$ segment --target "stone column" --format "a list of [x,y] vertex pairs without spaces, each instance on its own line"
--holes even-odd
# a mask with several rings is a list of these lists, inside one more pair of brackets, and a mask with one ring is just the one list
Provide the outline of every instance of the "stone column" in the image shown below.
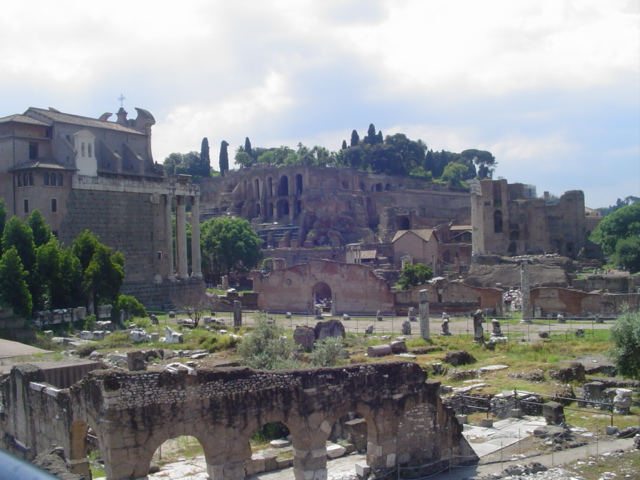
[[429,317],[429,309],[428,294],[428,290],[424,289],[419,291],[419,303],[420,325],[420,334],[422,339],[426,340],[430,340]]
[[166,243],[165,248],[168,268],[167,279],[171,281],[175,281],[174,256],[173,233],[171,205],[172,201],[171,197],[168,193],[165,197],[165,211],[166,233]]
[[238,327],[238,328],[242,326],[242,305],[240,301],[236,300],[233,303],[233,311],[234,327]]
[[176,196],[176,239],[177,261],[177,265],[178,277],[184,280],[188,279],[187,239],[186,230],[186,213],[185,196]]
[[192,264],[192,276],[196,278],[202,278],[201,263],[200,225],[199,202],[199,197],[194,195],[193,199],[191,217],[191,242]]
[[521,282],[522,304],[522,318],[521,323],[531,323],[532,314],[531,310],[530,299],[530,293],[529,278],[527,266],[528,262],[526,260],[521,262]]
[[296,480],[327,480],[327,458],[326,443],[323,438],[321,442],[319,440],[313,441],[303,447],[294,444],[293,449],[293,472]]

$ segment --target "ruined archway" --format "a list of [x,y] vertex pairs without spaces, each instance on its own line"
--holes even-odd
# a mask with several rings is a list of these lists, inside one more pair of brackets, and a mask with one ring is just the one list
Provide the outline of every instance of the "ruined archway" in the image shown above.
[[155,451],[152,457],[152,464],[161,472],[165,470],[165,466],[182,460],[186,465],[183,467],[185,476],[193,476],[207,472],[207,465],[204,459],[204,452],[202,444],[196,437],[188,435],[183,435],[165,440]]
[[303,190],[303,183],[302,176],[301,174],[297,174],[295,178],[296,184],[296,195],[301,195]]
[[279,185],[278,188],[278,195],[281,196],[288,196],[289,194],[288,177],[284,174],[280,179]]
[[323,282],[318,282],[313,286],[312,291],[312,297],[316,303],[326,303],[331,301],[332,297],[332,291],[330,287],[327,283]]
[[493,217],[494,221],[494,233],[502,233],[503,231],[503,226],[502,213],[500,210],[496,210],[494,213]]
[[284,199],[282,199],[278,201],[277,206],[277,218],[279,219],[283,217],[288,216],[290,212],[289,208],[289,204],[288,200]]

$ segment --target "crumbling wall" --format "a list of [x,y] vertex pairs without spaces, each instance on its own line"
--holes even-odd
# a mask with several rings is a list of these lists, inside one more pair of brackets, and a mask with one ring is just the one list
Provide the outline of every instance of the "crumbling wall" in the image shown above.
[[[439,382],[425,382],[426,375],[416,363],[394,362],[308,370],[272,372],[254,371],[247,368],[229,368],[197,371],[195,375],[158,371],[130,372],[111,370],[95,371],[69,389],[55,391],[55,395],[38,387],[42,374],[33,366],[21,366],[13,369],[10,378],[3,385],[3,412],[4,443],[20,444],[33,455],[45,450],[50,442],[63,445],[74,463],[80,466],[83,441],[88,425],[95,433],[109,480],[143,478],[147,475],[153,453],[165,440],[183,435],[195,436],[202,444],[209,476],[218,480],[241,480],[247,476],[246,466],[251,456],[248,439],[260,426],[275,421],[285,423],[291,432],[296,478],[326,478],[326,441],[335,422],[353,411],[367,421],[368,440],[367,463],[376,472],[388,471],[400,462],[406,465],[433,463],[445,458],[457,464],[461,455],[468,461],[471,450],[462,435],[462,428],[449,409],[443,406],[438,395]],[[428,439],[433,445],[427,450],[414,439]]]

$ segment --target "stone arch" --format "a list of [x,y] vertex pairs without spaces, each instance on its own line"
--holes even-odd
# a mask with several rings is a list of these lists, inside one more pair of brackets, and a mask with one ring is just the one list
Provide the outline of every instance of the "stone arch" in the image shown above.
[[279,182],[278,189],[278,196],[288,196],[289,194],[289,181],[287,176],[286,175],[282,175]]
[[405,215],[401,215],[396,218],[396,222],[397,230],[410,230],[411,228],[411,224],[410,219],[409,217]]
[[[137,449],[137,459],[133,472],[120,472],[120,475],[127,475],[133,478],[145,478],[149,471],[153,457],[160,446],[169,440],[185,436],[194,437],[199,443],[202,448],[205,458],[209,475],[213,478],[218,478],[210,474],[214,465],[227,463],[227,453],[223,450],[214,450],[216,445],[215,438],[226,438],[225,432],[212,432],[205,435],[199,431],[195,431],[194,426],[182,423],[175,423],[170,428],[158,429]],[[112,478],[128,478],[116,475]]]
[[321,299],[327,299],[332,300],[332,290],[328,284],[324,282],[317,282],[312,288],[312,297],[314,300]]
[[377,192],[381,192],[383,191],[383,187],[382,183],[377,183],[375,186],[375,191]]
[[281,217],[288,216],[289,214],[289,204],[288,200],[284,199],[282,199],[278,201],[277,206],[277,218],[280,219]]
[[261,215],[261,207],[260,203],[256,203],[255,206],[255,217],[260,217]]
[[273,177],[269,176],[267,179],[267,193],[268,197],[272,197],[274,196],[273,191]]
[[512,241],[518,241],[519,239],[519,231],[517,230],[512,230],[509,235],[509,240]]
[[496,210],[493,215],[494,225],[494,233],[502,233],[503,231],[503,222],[502,213],[500,210]]
[[255,178],[254,181],[254,188],[255,198],[260,198],[260,180],[257,178]]
[[295,178],[296,188],[296,195],[300,195],[302,193],[303,189],[303,182],[302,175],[300,174],[296,174]]
[[511,241],[508,248],[508,254],[511,255],[517,255],[517,244],[515,241]]

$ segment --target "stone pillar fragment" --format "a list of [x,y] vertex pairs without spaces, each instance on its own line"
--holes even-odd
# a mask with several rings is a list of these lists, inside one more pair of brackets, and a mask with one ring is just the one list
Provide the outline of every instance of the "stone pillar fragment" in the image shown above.
[[196,278],[202,278],[201,263],[200,225],[199,197],[195,196],[192,203],[191,220],[191,241],[192,263],[192,276]]
[[166,233],[166,242],[165,249],[167,261],[167,279],[171,281],[175,281],[174,253],[173,238],[172,213],[171,208],[172,200],[170,196],[166,194],[165,199],[165,211]]
[[426,340],[430,340],[429,317],[429,313],[428,290],[424,289],[419,291],[419,304],[420,326],[420,334],[422,339]]
[[184,280],[188,279],[187,241],[186,228],[186,214],[185,197],[181,196],[176,197],[177,202],[176,213],[176,236],[177,262],[178,277]]
[[233,313],[234,327],[238,328],[242,326],[242,305],[240,301],[236,300],[233,303]]

